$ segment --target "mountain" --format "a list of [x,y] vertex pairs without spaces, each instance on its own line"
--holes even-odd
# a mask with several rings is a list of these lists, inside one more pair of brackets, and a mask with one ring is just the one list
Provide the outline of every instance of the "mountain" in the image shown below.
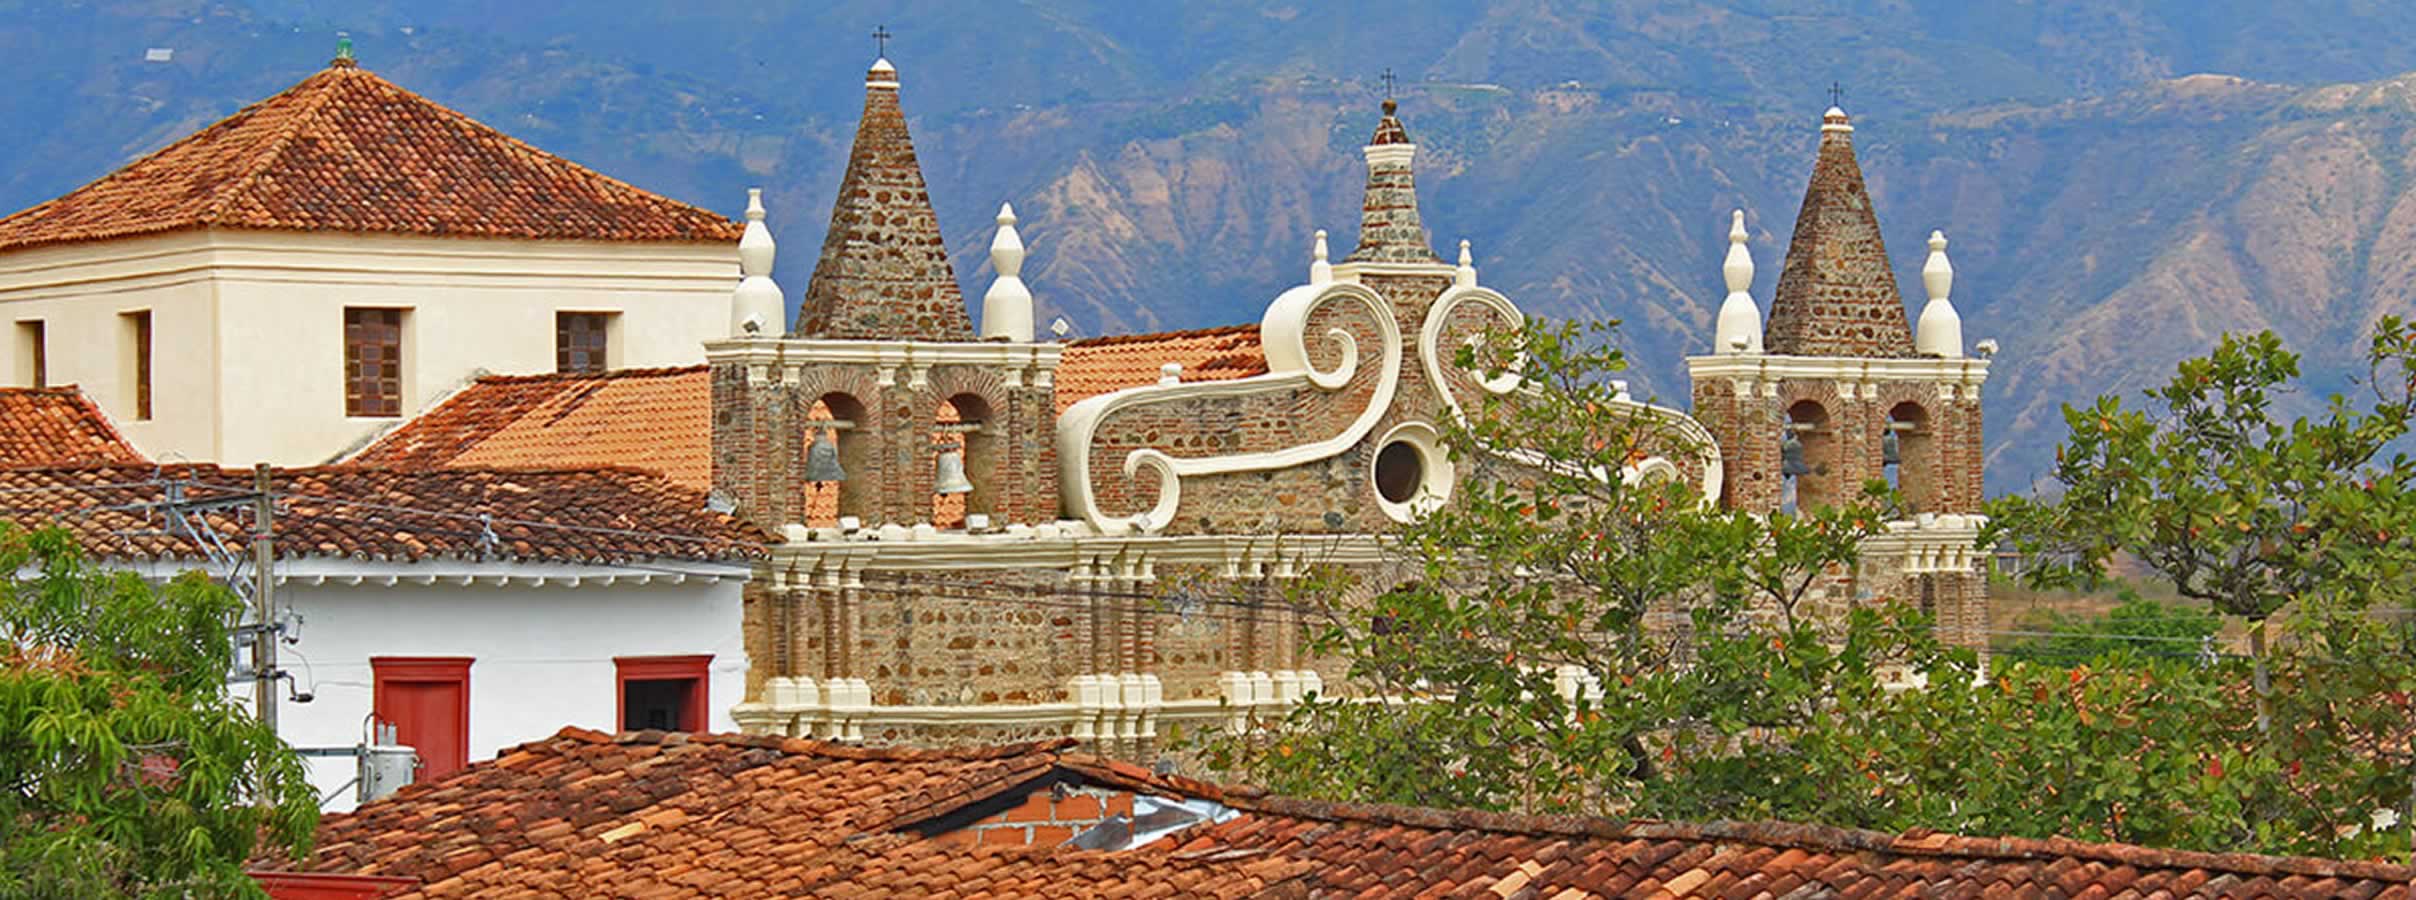
[[1918,4],[1899,0],[1600,2],[1569,0],[1137,3],[1102,0],[1011,4],[849,0],[807,8],[602,0],[552,6],[461,0],[101,0],[0,3],[0,46],[18,77],[0,87],[0,208],[42,201],[309,74],[348,30],[366,67],[534,143],[665,194],[736,213],[748,185],[765,185],[788,292],[802,293],[847,149],[876,23],[889,27],[918,147],[968,297],[986,287],[990,218],[1002,200],[1017,205],[1042,321],[1062,313],[1082,335],[1248,321],[1305,271],[1310,232],[1325,227],[1345,253],[1356,223],[1360,146],[1374,125],[1379,72],[1392,69],[1418,157],[1424,216],[1442,253],[1470,239],[1485,279],[1540,315],[1621,318],[1641,389],[1683,404],[1683,355],[1708,350],[1728,208],[1746,208],[1766,305],[1811,160],[1829,84],[1839,82],[1907,299],[1917,305],[1922,240],[1933,227],[1949,233],[1967,336],[2003,343],[1988,391],[1990,478],[1998,491],[2024,489],[2051,459],[2059,404],[2145,387],[2225,330],[2273,328],[2306,355],[2314,384],[2338,390],[2358,374],[2357,338],[2376,316],[2416,306],[2416,196],[2409,193],[2413,77],[2390,68],[2416,40],[2416,7],[2352,0],[2279,5],[2229,0]]

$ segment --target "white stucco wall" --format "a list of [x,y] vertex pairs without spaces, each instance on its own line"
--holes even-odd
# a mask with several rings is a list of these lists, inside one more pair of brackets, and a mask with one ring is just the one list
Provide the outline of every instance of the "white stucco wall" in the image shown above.
[[[372,656],[469,657],[469,759],[491,759],[499,749],[546,737],[568,724],[610,732],[618,730],[615,657],[709,654],[708,729],[736,731],[728,709],[742,700],[747,663],[741,627],[744,568],[714,567],[728,576],[710,583],[696,577],[668,585],[657,570],[652,584],[600,584],[592,575],[616,570],[594,567],[489,566],[481,571],[560,575],[589,573],[578,586],[461,585],[448,576],[434,584],[417,584],[413,578],[444,567],[432,565],[425,572],[410,566],[384,566],[374,571],[404,574],[392,587],[374,576],[360,586],[291,576],[279,590],[280,606],[291,604],[304,618],[298,643],[282,647],[280,662],[314,698],[309,704],[280,704],[280,733],[294,747],[346,747],[360,742],[373,702]],[[354,766],[349,758],[311,760],[314,780],[331,812],[351,809]],[[343,567],[307,560],[280,565],[282,572],[343,571]],[[233,684],[233,692],[249,706],[250,684]]]
[[[539,374],[555,369],[555,312],[617,313],[609,355],[613,367],[681,366],[703,361],[702,343],[727,331],[729,293],[736,280],[736,245],[569,242],[210,230],[0,253],[0,319],[45,321],[51,384],[82,384],[146,454],[244,466],[261,460],[290,466],[323,462],[400,419],[345,416],[342,315],[346,307],[405,308],[404,416],[413,415],[478,373]],[[120,311],[154,308],[154,419],[135,421],[131,390],[120,383]],[[0,372],[13,378],[23,367],[14,333],[0,343]]]

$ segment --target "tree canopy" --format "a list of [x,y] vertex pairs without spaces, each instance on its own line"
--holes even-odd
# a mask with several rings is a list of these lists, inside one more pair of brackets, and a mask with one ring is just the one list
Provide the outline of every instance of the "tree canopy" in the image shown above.
[[[1709,506],[1684,485],[1619,478],[1640,451],[1681,439],[1615,396],[1621,355],[1581,329],[1538,326],[1461,354],[1464,366],[1516,371],[1527,389],[1486,403],[1445,436],[1456,464],[1473,473],[1454,496],[1397,536],[1407,572],[1380,591],[1337,576],[1301,587],[1294,601],[1320,618],[1314,647],[1348,662],[1348,687],[1246,730],[1206,740],[1210,761],[1281,791],[1331,799],[1677,819],[1782,819],[1844,826],[2119,841],[2193,849],[2367,856],[2406,853],[2405,833],[2374,828],[2373,813],[2408,802],[2407,741],[2416,677],[2408,636],[2337,603],[2297,605],[2287,615],[2294,638],[2273,652],[2273,737],[2256,738],[2249,666],[2230,654],[2201,659],[2195,638],[2076,660],[1999,658],[1984,666],[1974,649],[1941,646],[1929,621],[1901,598],[1837,596],[1828,589],[1895,508],[1880,483],[1840,506],[1763,516]],[[2221,495],[2198,529],[2223,521],[2300,540],[2291,550],[2223,537],[2230,554],[2270,554],[2254,591],[2220,578],[2199,582],[2268,615],[2284,605],[2263,593],[2282,583],[2324,596],[2371,597],[2381,589],[2332,581],[2393,571],[2372,535],[2316,538],[2294,525],[2399,529],[2396,493],[2346,491],[2389,429],[2360,419],[2257,423],[2270,409],[2239,381],[2213,419],[2234,435],[2299,436],[2332,449],[2263,447],[2297,473],[2279,481],[2226,463],[2238,487],[2219,492],[2160,475],[2067,514],[2019,500],[2007,516],[2084,546],[2117,548],[2160,527],[2134,518],[2179,490],[2173,511]],[[2078,414],[2068,463],[2136,473],[2158,442],[2154,429],[2110,447],[2132,414],[2104,403]],[[2183,364],[2176,386],[2282,371],[2225,360],[2229,348],[2271,345],[2228,341],[2215,360]]]
[[229,698],[224,686],[235,659],[231,628],[242,607],[235,594],[194,572],[157,587],[129,572],[102,572],[86,560],[69,534],[56,529],[28,532],[0,525],[0,569],[17,574],[0,587],[0,897],[258,896],[244,864],[266,845],[297,855],[306,854],[317,817],[316,799],[300,762],[275,735]]

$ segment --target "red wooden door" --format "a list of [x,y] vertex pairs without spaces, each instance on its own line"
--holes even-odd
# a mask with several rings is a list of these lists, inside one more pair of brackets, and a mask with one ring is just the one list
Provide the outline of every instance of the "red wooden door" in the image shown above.
[[395,724],[398,742],[415,748],[422,763],[415,780],[424,782],[438,778],[464,767],[468,754],[468,658],[424,658],[374,657],[372,661],[375,678],[375,712],[379,719]]

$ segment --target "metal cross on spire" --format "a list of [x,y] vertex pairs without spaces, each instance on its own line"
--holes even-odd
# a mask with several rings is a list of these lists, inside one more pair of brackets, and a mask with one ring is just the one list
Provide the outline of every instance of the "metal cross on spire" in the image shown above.
[[1831,106],[1842,108],[1842,98],[1845,93],[1840,83],[1833,81],[1829,89],[1829,93],[1831,97]]
[[1383,84],[1386,98],[1391,100],[1395,94],[1396,77],[1392,69],[1386,67],[1380,75],[1380,80]]
[[885,25],[877,25],[871,36],[876,40],[877,56],[886,58],[886,43],[893,35],[887,31]]

